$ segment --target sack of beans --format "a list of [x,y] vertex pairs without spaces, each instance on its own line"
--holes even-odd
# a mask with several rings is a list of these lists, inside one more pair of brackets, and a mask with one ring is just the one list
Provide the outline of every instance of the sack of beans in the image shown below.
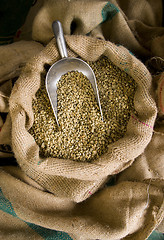
[[58,116],[59,126],[58,126],[46,91],[45,84],[46,73],[51,65],[60,59],[60,56],[54,39],[37,55],[28,62],[24,68],[21,75],[15,84],[10,99],[10,111],[12,123],[12,147],[18,163],[25,173],[48,191],[61,198],[68,198],[76,202],[81,202],[90,196],[106,183],[110,177],[122,171],[131,165],[136,157],[142,154],[152,137],[153,127],[157,113],[156,105],[152,96],[152,81],[150,73],[144,65],[130,52],[122,46],[118,46],[108,41],[85,36],[66,36],[66,40],[69,56],[81,58],[89,64],[93,70],[95,74],[99,91],[100,99],[103,115],[103,120],[92,88],[88,79],[81,72],[69,72],[62,76],[58,83],[58,88],[57,92],[58,100]]

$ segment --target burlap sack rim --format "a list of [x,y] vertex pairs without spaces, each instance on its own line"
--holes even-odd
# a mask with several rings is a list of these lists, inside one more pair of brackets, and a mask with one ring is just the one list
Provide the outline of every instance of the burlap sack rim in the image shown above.
[[[130,165],[133,159],[139,155],[150,141],[152,134],[152,129],[148,129],[138,121],[134,123],[133,119],[131,118],[127,127],[127,134],[121,139],[110,145],[107,153],[106,153],[98,159],[90,163],[82,163],[64,159],[51,158],[43,159],[39,158],[39,147],[33,143],[33,147],[35,148],[35,154],[31,157],[20,148],[18,154],[18,146],[13,139],[13,149],[20,165],[26,170],[34,167],[35,171],[64,176],[70,178],[74,178],[88,180],[97,180],[110,174],[114,174],[116,171],[120,171],[123,169],[116,167],[110,171],[110,163],[117,157],[118,151],[124,144],[130,134],[135,143],[136,139],[130,132],[129,127],[135,130],[136,134],[139,133],[140,137],[140,142],[141,152],[136,153],[132,156],[128,158],[128,153],[123,157],[125,161],[123,165],[130,161]],[[85,42],[89,41],[91,46],[94,42],[96,48],[90,48],[90,57],[94,51],[95,55],[94,60],[98,59],[97,48],[103,47],[102,53],[110,58],[116,66],[116,57],[120,58],[120,50],[123,54],[123,57],[130,61],[133,69],[129,68],[129,75],[136,74],[137,72],[136,81],[140,80],[140,84],[142,85],[142,91],[146,97],[144,100],[150,105],[149,114],[144,120],[146,124],[153,125],[156,117],[156,107],[154,101],[146,90],[150,91],[151,81],[151,75],[143,64],[133,56],[122,46],[115,46],[113,43],[84,36],[66,36],[66,40],[71,49],[68,53],[71,53],[72,47],[70,46],[74,44],[73,52],[80,55],[77,50],[78,46],[78,41],[82,40]],[[10,100],[10,110],[13,123],[13,127],[16,123],[19,130],[22,123],[22,116],[24,115],[28,116],[28,124],[25,126],[29,126],[30,122],[29,114],[32,109],[27,102],[31,103],[36,91],[39,87],[39,80],[36,86],[32,86],[33,91],[29,97],[29,92],[19,91],[19,86],[24,87],[27,83],[23,83],[23,79],[27,73],[34,74],[38,78],[37,72],[33,73],[33,71],[38,69],[41,65],[43,70],[44,56],[47,56],[46,62],[53,64],[55,58],[58,59],[59,55],[55,45],[55,40],[53,39],[41,53],[33,58],[26,66],[19,79],[13,89]],[[85,44],[81,46],[80,51],[86,50]],[[24,101],[20,102],[20,96],[24,94]],[[121,66],[117,66],[123,70],[124,70],[123,60]],[[137,68],[142,65],[143,70],[142,72]],[[25,128],[24,133],[26,132],[26,137],[30,135]],[[108,157],[108,164],[103,160]],[[20,133],[15,136],[21,139]],[[19,113],[23,112],[15,117],[15,112]],[[20,110],[19,107],[20,103],[22,104]],[[31,117],[31,122],[33,121],[33,117]],[[16,131],[14,127],[12,132]],[[113,56],[112,60],[109,55]],[[33,141],[33,137],[29,140]],[[143,137],[145,133],[146,138]],[[38,157],[33,158],[34,155]],[[137,89],[136,94],[139,92]],[[85,53],[89,51],[84,51]],[[29,65],[31,69],[29,70]]]

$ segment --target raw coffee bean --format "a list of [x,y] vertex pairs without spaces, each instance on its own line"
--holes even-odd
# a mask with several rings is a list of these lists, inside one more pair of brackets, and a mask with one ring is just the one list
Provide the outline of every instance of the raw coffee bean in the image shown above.
[[117,68],[107,57],[103,56],[94,62],[87,62],[91,67],[95,74],[99,91],[101,105],[103,113],[104,123],[101,119],[101,116],[97,102],[90,81],[80,72],[76,71],[68,72],[62,76],[58,83],[57,95],[58,97],[58,115],[59,127],[57,126],[54,114],[49,101],[45,86],[44,79],[42,79],[42,83],[40,88],[36,94],[36,99],[33,100],[34,123],[30,131],[40,148],[40,154],[44,157],[54,157],[70,159],[78,161],[91,161],[97,158],[106,151],[109,144],[116,141],[124,136],[131,112],[134,108],[133,100],[136,86],[135,80],[126,73]]

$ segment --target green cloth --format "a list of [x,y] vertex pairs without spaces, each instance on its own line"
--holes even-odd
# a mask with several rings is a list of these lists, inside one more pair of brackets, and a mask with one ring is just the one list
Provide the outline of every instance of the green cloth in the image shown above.
[[153,231],[152,233],[147,240],[164,240],[164,234],[156,231]]

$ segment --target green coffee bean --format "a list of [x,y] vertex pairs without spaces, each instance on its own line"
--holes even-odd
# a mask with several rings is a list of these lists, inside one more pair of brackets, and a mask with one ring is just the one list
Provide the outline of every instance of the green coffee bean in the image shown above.
[[80,161],[90,161],[96,159],[107,150],[108,143],[109,144],[116,141],[124,136],[131,112],[134,108],[133,100],[136,86],[135,82],[127,73],[122,71],[117,67],[106,57],[102,56],[100,59],[94,62],[87,62],[92,68],[95,74],[99,91],[104,120],[102,123],[100,111],[91,85],[88,79],[81,72],[73,71],[63,75],[58,83],[57,95],[58,97],[58,119],[60,126],[57,126],[54,114],[51,107],[45,87],[43,83],[36,94],[36,98],[33,102],[34,123],[30,131],[40,148],[40,154],[45,157],[52,157],[65,158]]

